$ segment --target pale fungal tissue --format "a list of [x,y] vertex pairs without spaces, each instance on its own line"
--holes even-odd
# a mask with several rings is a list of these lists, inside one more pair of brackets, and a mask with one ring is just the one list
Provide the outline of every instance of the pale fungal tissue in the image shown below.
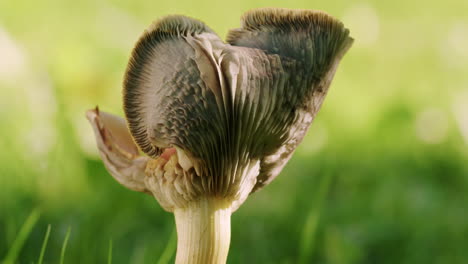
[[230,216],[248,197],[268,184],[278,175],[301,141],[321,106],[340,61],[352,44],[349,32],[340,21],[321,11],[267,8],[251,10],[242,16],[240,28],[230,30],[225,43],[201,21],[180,15],[167,16],[153,23],[139,39],[131,55],[123,83],[123,103],[125,119],[94,109],[86,113],[94,129],[101,158],[109,172],[118,182],[129,189],[152,194],[164,209],[175,214],[178,237],[176,263],[226,263],[230,241]]

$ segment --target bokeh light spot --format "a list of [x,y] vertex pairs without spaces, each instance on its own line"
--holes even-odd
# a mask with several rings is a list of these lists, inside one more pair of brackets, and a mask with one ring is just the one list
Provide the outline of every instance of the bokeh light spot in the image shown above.
[[374,44],[379,39],[380,24],[378,15],[375,9],[369,5],[365,4],[360,4],[352,7],[347,11],[343,17],[343,21],[345,25],[349,28],[355,41],[355,46],[370,46]]
[[447,136],[448,128],[448,122],[446,114],[440,109],[431,108],[422,111],[418,114],[416,122],[416,133],[418,138],[422,141],[426,143],[433,144],[441,143]]

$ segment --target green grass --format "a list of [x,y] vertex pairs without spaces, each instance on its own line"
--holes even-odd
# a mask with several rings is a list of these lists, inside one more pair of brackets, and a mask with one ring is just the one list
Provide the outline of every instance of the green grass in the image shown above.
[[326,199],[333,176],[331,173],[325,173],[321,178],[310,208],[304,224],[301,236],[301,242],[299,246],[299,254],[298,263],[303,264],[310,263],[311,259],[315,246],[314,244],[316,239],[318,227],[324,201]]
[[107,263],[110,264],[112,263],[112,251],[113,247],[112,240],[113,239],[109,240],[109,245],[108,254],[108,258]]
[[38,221],[40,216],[40,212],[37,208],[30,213],[30,214],[22,226],[16,238],[13,242],[7,254],[1,263],[6,264],[11,264],[15,263],[29,235],[34,227]]
[[176,229],[174,228],[171,234],[166,247],[163,251],[157,263],[158,264],[166,264],[170,263],[171,258],[175,255],[176,250],[177,246],[177,236]]
[[67,230],[67,232],[63,241],[63,243],[61,249],[60,258],[60,262],[58,263],[62,264],[64,263],[66,248],[67,250],[68,241],[71,233],[71,229],[70,226]]
[[47,247],[47,245],[49,238],[51,230],[51,226],[50,224],[47,226],[47,230],[44,239],[41,249],[39,258],[37,263],[40,264],[44,263],[43,262],[44,255]]

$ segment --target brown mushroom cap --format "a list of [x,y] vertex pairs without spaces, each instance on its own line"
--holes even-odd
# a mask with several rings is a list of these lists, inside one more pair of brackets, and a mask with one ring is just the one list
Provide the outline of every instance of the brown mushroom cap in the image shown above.
[[229,32],[226,44],[201,21],[182,16],[169,16],[154,23],[142,36],[133,51],[127,70],[124,83],[124,109],[132,136],[142,151],[154,158],[158,158],[165,149],[176,148],[178,155],[167,162],[170,166],[157,160],[147,168],[147,174],[155,176],[148,181],[160,193],[162,184],[171,185],[173,190],[170,195],[163,195],[158,199],[165,208],[194,199],[201,194],[229,198],[241,205],[249,193],[269,183],[278,174],[302,139],[319,109],[326,94],[340,59],[352,44],[352,40],[341,22],[322,12],[305,10],[269,9],[257,9],[246,13],[242,19],[242,27]]

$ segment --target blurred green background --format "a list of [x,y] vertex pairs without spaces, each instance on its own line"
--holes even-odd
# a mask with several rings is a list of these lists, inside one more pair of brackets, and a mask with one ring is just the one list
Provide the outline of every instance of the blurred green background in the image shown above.
[[241,14],[251,8],[267,6],[324,10],[343,21],[356,41],[342,62],[323,106],[306,138],[280,176],[270,186],[252,196],[232,217],[232,240],[228,263],[468,263],[468,1],[453,0],[441,1],[406,0],[384,1],[215,1],[79,0],[1,0],[0,6],[0,259],[16,259],[16,263],[38,263],[48,224],[52,227],[42,263],[59,263],[67,230],[71,229],[63,263],[104,263],[108,261],[110,244],[112,240],[112,263],[164,263],[171,259],[174,249],[173,216],[163,211],[152,197],[127,190],[117,184],[105,170],[98,156],[91,128],[84,117],[85,110],[98,104],[104,110],[122,115],[121,98],[121,82],[131,49],[141,33],[154,19],[169,14],[185,14],[203,20],[223,37],[230,28],[238,27]]

